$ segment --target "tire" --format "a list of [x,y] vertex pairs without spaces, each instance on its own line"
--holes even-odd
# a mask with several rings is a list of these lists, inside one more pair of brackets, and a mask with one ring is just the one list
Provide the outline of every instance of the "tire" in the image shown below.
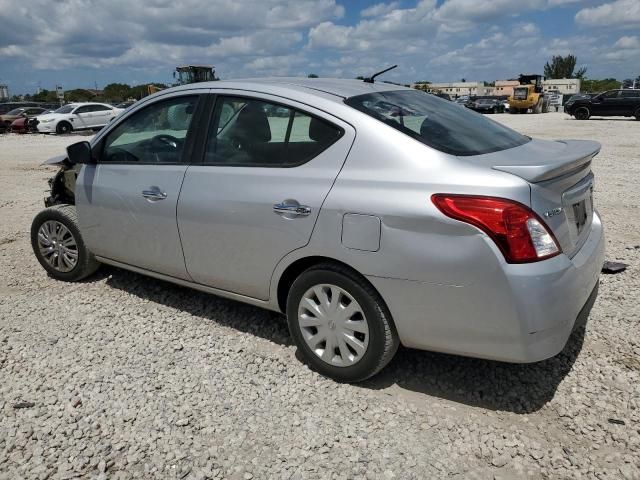
[[62,121],[57,124],[56,129],[56,133],[59,134],[66,134],[70,133],[73,129],[72,125],[68,122],[64,121]]
[[512,114],[517,114],[518,112],[516,108],[514,107],[510,107],[509,109],[509,113]]
[[636,120],[640,121],[640,108],[639,108],[635,111],[634,116]]
[[588,120],[590,117],[590,112],[588,108],[586,107],[580,107],[574,111],[574,117],[578,120]]
[[64,281],[73,282],[81,280],[91,275],[99,268],[100,264],[86,247],[79,230],[76,209],[74,205],[56,205],[43,210],[37,214],[32,223],[31,230],[31,242],[34,253],[42,267],[55,279]]
[[[312,267],[305,271],[293,282],[287,298],[287,317],[290,332],[302,357],[308,365],[321,374],[340,382],[360,382],[374,375],[386,366],[396,353],[399,345],[399,339],[389,311],[378,293],[365,281],[352,271],[340,265],[326,263]],[[353,304],[353,313],[345,320],[336,315],[323,315],[324,309],[313,310],[305,308],[304,305],[321,304],[321,296],[335,301],[326,303],[335,304],[337,309],[346,308]],[[315,352],[311,346],[318,335],[325,339],[323,348],[321,343],[315,343]],[[350,329],[345,322],[360,326],[356,329]],[[327,342],[331,342],[333,349],[327,349]],[[307,325],[301,325],[301,320],[306,320]],[[350,341],[344,341],[348,336],[352,336]],[[315,295],[316,290],[322,295]],[[353,347],[359,345],[358,351]]]
[[543,105],[543,99],[541,98],[540,97],[538,101],[536,104],[532,110],[532,111],[534,114],[538,114],[542,113]]

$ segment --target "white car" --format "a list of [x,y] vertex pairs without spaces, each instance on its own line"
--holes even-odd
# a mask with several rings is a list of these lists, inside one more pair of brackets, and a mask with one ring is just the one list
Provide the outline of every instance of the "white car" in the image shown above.
[[53,133],[64,134],[76,130],[100,129],[106,125],[120,113],[125,110],[101,103],[72,103],[61,107],[52,113],[41,115],[37,118],[37,131],[41,133]]

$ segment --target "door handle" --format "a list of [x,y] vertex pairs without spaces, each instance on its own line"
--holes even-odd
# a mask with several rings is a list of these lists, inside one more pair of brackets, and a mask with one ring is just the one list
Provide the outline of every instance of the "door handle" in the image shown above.
[[152,187],[148,190],[142,190],[142,196],[149,201],[153,202],[166,199],[167,197],[167,193],[162,191],[157,187]]
[[280,203],[273,206],[273,210],[275,213],[288,215],[291,216],[308,216],[311,212],[311,208],[307,206],[303,205],[286,203]]

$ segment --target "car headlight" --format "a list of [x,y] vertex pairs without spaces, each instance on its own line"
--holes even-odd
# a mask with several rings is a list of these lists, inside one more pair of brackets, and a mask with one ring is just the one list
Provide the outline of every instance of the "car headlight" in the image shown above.
[[54,119],[43,119],[45,120],[41,120],[40,123],[49,123],[54,121]]

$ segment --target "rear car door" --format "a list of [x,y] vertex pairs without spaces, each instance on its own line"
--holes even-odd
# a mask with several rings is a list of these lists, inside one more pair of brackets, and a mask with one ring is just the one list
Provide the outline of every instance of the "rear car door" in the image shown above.
[[112,108],[108,106],[96,104],[91,106],[92,122],[94,127],[101,127],[107,125],[112,118],[114,117],[114,113]]
[[187,278],[176,220],[177,201],[189,158],[195,122],[192,121],[200,98],[198,94],[181,92],[164,96],[132,112],[102,136],[94,147],[98,164],[83,166],[76,184],[76,204],[84,239],[90,249],[98,256],[183,279]]
[[208,130],[208,139],[203,144],[202,163],[188,166],[178,205],[178,221],[187,270],[195,282],[255,298],[268,299],[271,276],[278,262],[290,252],[307,245],[322,204],[346,158],[355,137],[355,131],[351,126],[321,111],[268,95],[250,95],[238,92],[238,96],[218,96]]
[[626,89],[621,91],[619,100],[620,104],[620,115],[630,116],[634,114],[640,107],[640,89]]

